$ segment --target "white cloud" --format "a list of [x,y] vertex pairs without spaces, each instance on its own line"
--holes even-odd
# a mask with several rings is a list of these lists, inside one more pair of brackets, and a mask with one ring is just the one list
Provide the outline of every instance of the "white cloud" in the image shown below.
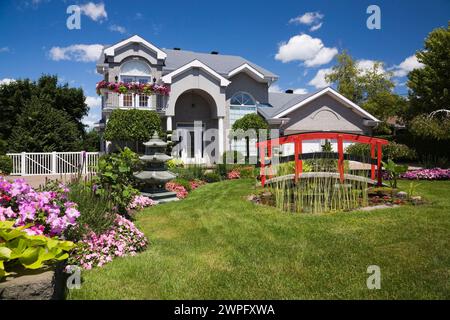
[[272,84],[269,88],[269,92],[273,92],[278,93],[284,92],[279,85],[275,84]]
[[330,85],[330,83],[326,81],[325,76],[330,73],[332,72],[332,68],[325,68],[318,70],[318,71],[314,77],[308,84],[318,89],[326,87]]
[[88,106],[89,108],[89,112],[87,116],[86,116],[82,119],[82,123],[86,125],[90,128],[92,128],[94,124],[98,122],[101,117],[101,98],[97,96],[87,96],[85,102]]
[[93,44],[89,45],[83,44],[77,44],[64,47],[52,47],[49,52],[50,58],[55,61],[65,60],[69,60],[85,62],[91,62],[95,61],[99,58],[103,48],[103,45],[99,44]]
[[408,73],[414,69],[418,69],[423,68],[424,65],[418,61],[416,56],[414,55],[413,55],[408,57],[404,60],[398,65],[394,67],[394,71],[393,72],[394,76],[399,77],[403,77],[407,75]]
[[289,23],[300,24],[311,25],[311,24],[320,22],[320,21],[324,16],[325,15],[318,13],[320,12],[306,12],[306,13],[300,16],[298,16],[289,20]]
[[[366,59],[360,59],[362,60],[358,60],[356,63],[358,69],[361,70],[362,74],[364,74],[368,71],[372,70],[374,66],[377,61]],[[383,67],[382,65],[380,66],[379,66],[377,71],[378,74],[382,74],[386,73],[386,71]]]
[[312,26],[309,30],[312,32],[313,32],[321,28],[323,23],[321,22],[317,24]]
[[106,21],[107,17],[107,12],[106,12],[104,3],[100,3],[96,4],[92,2],[90,2],[80,6],[81,12],[85,15],[89,17],[94,21],[98,21],[101,22],[104,18]]
[[7,78],[3,78],[5,79],[0,79],[0,85],[6,84],[6,85],[11,83],[12,82],[16,81],[14,80],[16,79]]
[[1,47],[0,49],[0,53],[5,52],[9,52],[10,50],[10,48],[8,47]]
[[101,97],[97,96],[87,96],[85,102],[88,106],[90,108],[97,108],[101,107]]
[[125,34],[126,32],[126,28],[122,26],[114,24],[109,26],[109,30],[115,32],[120,32],[118,33]]
[[[286,91],[279,86],[280,85],[274,84],[269,87],[269,92],[278,93],[283,93]],[[303,88],[296,88],[298,89],[293,89],[293,93],[296,94],[305,94],[308,92],[307,89]]]
[[296,88],[298,89],[294,89],[294,94],[304,94],[308,93],[308,90],[304,88]]
[[301,34],[290,38],[287,43],[282,43],[279,47],[278,53],[275,55],[275,59],[283,62],[284,63],[297,60],[302,61],[309,67],[317,66],[329,63],[338,52],[337,48],[331,48],[325,47],[321,39],[312,37],[306,34]]

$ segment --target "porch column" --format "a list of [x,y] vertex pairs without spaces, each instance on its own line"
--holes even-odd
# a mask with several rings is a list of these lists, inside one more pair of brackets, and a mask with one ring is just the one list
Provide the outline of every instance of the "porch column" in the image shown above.
[[218,156],[217,158],[219,162],[222,158],[224,145],[224,134],[223,117],[219,117],[218,120]]
[[166,131],[172,131],[172,116],[167,116],[166,121]]

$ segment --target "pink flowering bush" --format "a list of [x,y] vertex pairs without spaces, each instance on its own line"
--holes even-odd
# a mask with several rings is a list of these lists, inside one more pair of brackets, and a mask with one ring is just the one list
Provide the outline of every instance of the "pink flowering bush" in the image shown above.
[[75,203],[68,200],[68,194],[69,190],[64,184],[59,184],[54,190],[50,191],[37,192],[22,179],[17,179],[12,183],[0,176],[0,221],[15,221],[14,226],[18,227],[31,224],[31,226],[25,230],[28,234],[33,235],[60,236],[70,227],[76,225],[76,221],[80,214]]
[[446,180],[450,179],[450,169],[432,168],[434,169],[428,169],[412,170],[405,173],[401,175],[401,178],[412,180]]
[[177,198],[182,199],[186,198],[188,194],[188,192],[185,187],[175,182],[167,182],[165,186],[165,187],[168,191],[175,192],[177,197]]
[[136,195],[138,196],[134,196],[132,200],[128,206],[127,207],[127,211],[129,212],[137,210],[141,210],[146,207],[153,206],[157,204],[157,202],[148,197],[140,195]]
[[240,172],[237,170],[233,170],[227,173],[227,178],[230,179],[239,179],[240,177]]
[[126,256],[128,255],[133,256],[145,249],[148,244],[148,240],[142,232],[138,230],[132,222],[117,214],[113,227],[108,231],[100,235],[98,235],[92,232],[83,239],[77,243],[77,247],[73,250],[68,262],[71,265],[78,265],[85,269],[91,269],[94,267],[100,267],[109,262],[115,257]]
[[189,181],[189,183],[191,190],[194,190],[203,185],[207,183],[206,182],[201,180],[196,179],[196,180]]

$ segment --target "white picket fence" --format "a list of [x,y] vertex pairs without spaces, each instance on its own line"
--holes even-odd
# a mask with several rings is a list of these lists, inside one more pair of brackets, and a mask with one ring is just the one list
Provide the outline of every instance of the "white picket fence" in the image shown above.
[[71,174],[79,173],[84,174],[95,173],[97,168],[98,160],[100,153],[98,152],[70,152],[28,153],[24,152],[20,153],[8,153],[7,155],[12,159],[13,165],[13,170],[10,175],[18,175],[22,176],[35,175],[48,175]]

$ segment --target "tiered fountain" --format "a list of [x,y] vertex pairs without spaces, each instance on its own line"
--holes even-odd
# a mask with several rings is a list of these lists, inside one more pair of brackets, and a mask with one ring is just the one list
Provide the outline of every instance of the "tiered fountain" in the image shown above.
[[149,197],[159,203],[179,200],[178,199],[175,192],[170,192],[165,189],[165,183],[175,178],[175,174],[167,170],[166,162],[172,158],[165,153],[167,146],[167,142],[162,141],[156,132],[148,142],[143,143],[145,147],[145,154],[139,158],[144,162],[144,170],[134,174],[134,177],[140,181],[142,186],[141,189],[142,195]]

